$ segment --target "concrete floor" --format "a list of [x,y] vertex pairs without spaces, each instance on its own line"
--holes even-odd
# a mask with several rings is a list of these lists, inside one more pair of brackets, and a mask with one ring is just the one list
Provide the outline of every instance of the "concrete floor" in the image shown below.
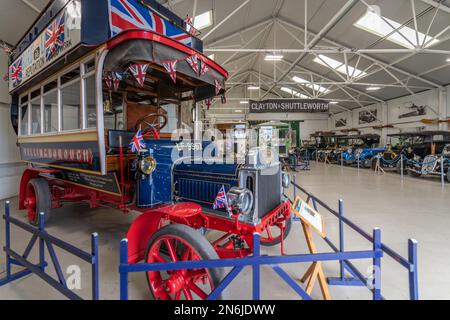
[[[345,215],[369,232],[376,226],[382,229],[382,241],[406,257],[408,237],[419,240],[419,278],[421,299],[450,299],[450,249],[448,245],[450,238],[450,185],[441,188],[439,180],[406,178],[402,182],[398,175],[389,173],[379,177],[369,170],[317,164],[313,163],[310,171],[298,172],[296,181],[335,209],[339,198],[345,199]],[[102,299],[119,299],[119,285],[118,266],[119,242],[136,216],[123,214],[109,209],[89,210],[84,204],[72,204],[55,211],[52,222],[48,226],[48,232],[85,250],[90,251],[90,234],[97,231],[100,236],[100,295]],[[65,299],[61,295],[36,276],[32,275],[0,288],[0,299]],[[382,294],[389,299],[408,299],[408,276],[406,270],[387,256],[382,262]],[[297,299],[295,293],[268,267],[262,269],[262,299]],[[90,270],[88,265],[61,251],[57,250],[64,272],[69,265],[79,265],[81,269],[81,290],[76,292],[86,298],[90,297]],[[229,289],[228,295],[235,299],[249,299],[251,295],[251,270],[245,269]],[[350,287],[330,287],[332,299],[370,299],[370,293],[366,288]],[[132,274],[130,278],[130,299],[150,299],[144,274]],[[299,223],[293,225],[286,247],[288,253],[306,253],[307,251]],[[351,250],[369,249],[372,245],[350,229],[346,229],[346,249]],[[23,251],[30,237],[13,227],[12,244],[17,251]],[[337,219],[325,213],[327,236],[337,242]],[[294,277],[301,277],[308,265],[291,265],[282,267]],[[323,264],[326,276],[338,276],[338,265],[335,261]],[[369,260],[354,262],[364,273],[371,265]],[[13,215],[24,219],[24,212],[17,212],[17,198],[12,199]],[[320,238],[315,237],[320,252],[331,252]],[[0,246],[4,246],[4,219],[0,223]],[[0,260],[0,278],[4,275],[4,255]],[[276,247],[262,250],[270,254],[277,254],[279,249]],[[314,288],[313,297],[320,298],[320,289]]]

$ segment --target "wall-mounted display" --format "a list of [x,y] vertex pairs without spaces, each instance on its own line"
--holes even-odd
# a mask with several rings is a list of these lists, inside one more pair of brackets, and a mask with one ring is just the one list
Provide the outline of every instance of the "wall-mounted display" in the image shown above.
[[410,117],[425,116],[427,113],[427,106],[418,106],[413,103],[408,104],[402,107],[400,107],[399,118],[399,119],[410,118]]
[[369,110],[366,110],[359,112],[359,123],[360,125],[365,124],[369,124],[375,122],[377,119],[377,109],[373,109]]
[[345,118],[339,118],[341,119],[336,119],[335,122],[335,128],[337,128],[346,127],[347,125],[347,119]]

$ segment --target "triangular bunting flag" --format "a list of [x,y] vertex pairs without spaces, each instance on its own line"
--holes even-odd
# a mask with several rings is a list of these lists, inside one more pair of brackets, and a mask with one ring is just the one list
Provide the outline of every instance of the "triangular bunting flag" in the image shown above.
[[219,95],[222,89],[222,87],[219,80],[216,79],[215,82],[215,89],[216,95]]
[[146,72],[148,68],[148,64],[133,64],[129,66],[129,69],[132,74],[140,85],[142,87],[144,86],[145,80]]
[[108,75],[105,75],[104,80],[106,85],[108,89],[111,89],[112,85],[112,79],[110,74],[106,74]]
[[209,69],[206,63],[202,61],[201,62],[200,74],[201,76],[204,75],[207,71],[208,73]]
[[169,74],[174,83],[176,83],[177,76],[176,73],[176,66],[178,61],[176,60],[172,60],[174,61],[169,61],[163,62],[163,65]]
[[197,55],[193,55],[186,58],[186,60],[190,66],[194,71],[198,76],[200,72],[199,64],[199,61]]
[[112,79],[114,90],[116,91],[118,90],[120,85],[120,81],[122,80],[122,76],[117,72],[112,72]]
[[212,102],[212,99],[207,99],[206,98],[205,103],[207,107],[207,111],[208,109],[209,111],[212,104],[213,100]]

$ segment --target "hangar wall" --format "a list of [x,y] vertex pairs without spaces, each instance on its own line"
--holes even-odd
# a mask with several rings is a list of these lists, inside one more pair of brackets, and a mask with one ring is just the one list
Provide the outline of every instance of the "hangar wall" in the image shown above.
[[[8,92],[8,83],[2,79],[0,81],[0,143],[1,147],[0,158],[0,199],[8,198],[17,195],[20,178],[25,166],[20,160],[18,149],[16,145],[16,141],[17,137],[11,124],[10,119],[10,98]],[[7,55],[2,51],[0,51],[0,70],[7,71]]]
[[[433,119],[450,117],[450,108],[446,107],[450,105],[450,86],[446,88],[441,96],[442,102],[440,102],[440,97],[439,89],[430,90],[419,93],[413,96],[411,95],[387,101],[384,105],[380,103],[361,108],[355,109],[350,112],[344,112],[338,113],[330,117],[329,122],[329,130],[333,131],[337,131],[354,128],[358,129],[363,133],[375,133],[381,135],[381,144],[385,144],[387,134],[409,131],[424,130],[436,130],[440,129],[447,130],[448,128],[447,124],[440,124],[426,125],[419,120],[424,119]],[[377,121],[368,124],[360,122],[360,113],[368,110],[376,111]],[[404,117],[400,116],[415,110],[410,108],[412,104],[419,106],[426,106],[425,110],[426,114],[418,116]],[[348,125],[341,127],[336,127],[336,120],[344,119]],[[387,124],[394,125],[395,128],[374,129],[373,127]]]

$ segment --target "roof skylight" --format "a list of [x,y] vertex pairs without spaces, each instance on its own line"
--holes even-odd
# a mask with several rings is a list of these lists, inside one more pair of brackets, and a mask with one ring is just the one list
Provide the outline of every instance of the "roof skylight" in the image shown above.
[[206,28],[212,26],[213,22],[212,10],[206,12],[196,16],[194,20],[194,28],[198,30],[201,30]]
[[343,63],[327,56],[319,54],[313,61],[324,66],[333,68],[334,69],[339,72],[344,74],[347,75],[347,67],[348,69],[348,75],[352,77],[357,78],[366,75],[367,73],[365,72],[350,66],[346,67],[345,63]]
[[281,87],[281,91],[285,92],[293,96],[304,99],[309,99],[309,97],[305,95],[300,93],[295,90],[285,87]]
[[[380,16],[376,13],[370,10],[353,25],[359,28],[379,36],[382,37],[388,37],[385,39],[407,48],[414,48],[415,45],[420,46],[425,43],[425,48],[430,46],[440,41],[428,35],[418,32],[418,37],[419,43],[417,43],[416,30],[406,26],[403,26],[399,23],[385,17]],[[398,32],[393,30],[398,29]]]
[[310,81],[304,79],[297,76],[295,76],[291,79],[294,81],[301,84],[306,84],[306,87],[313,89],[315,91],[322,93],[328,93],[329,91],[329,89],[319,85],[311,83]]

